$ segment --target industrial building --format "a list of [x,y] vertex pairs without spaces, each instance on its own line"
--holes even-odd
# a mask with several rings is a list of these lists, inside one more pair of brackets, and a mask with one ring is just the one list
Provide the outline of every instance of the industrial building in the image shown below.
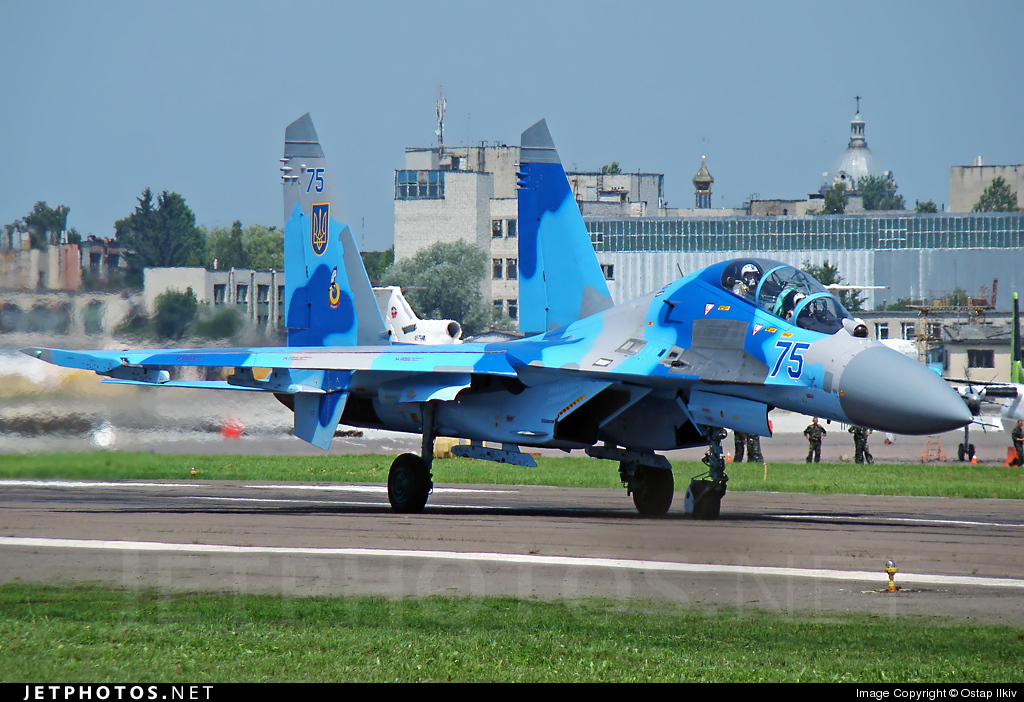
[[[1024,290],[1024,213],[919,214],[878,212],[869,214],[820,216],[593,219],[585,220],[614,299],[619,303],[659,288],[677,278],[725,258],[748,256],[773,259],[799,267],[806,262],[819,265],[827,261],[838,268],[847,284],[887,286],[887,290],[865,290],[867,310],[902,298],[933,299],[958,288],[971,292],[991,285],[994,278],[1004,290]],[[1009,310],[1009,296],[997,300],[997,310]]]

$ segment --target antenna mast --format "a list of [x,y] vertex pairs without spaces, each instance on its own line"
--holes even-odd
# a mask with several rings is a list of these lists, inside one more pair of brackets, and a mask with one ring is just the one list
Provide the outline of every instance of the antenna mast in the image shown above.
[[443,123],[446,106],[446,101],[443,95],[443,85],[439,87],[439,98],[436,105],[436,113],[438,126],[435,133],[438,138],[439,151],[443,151]]

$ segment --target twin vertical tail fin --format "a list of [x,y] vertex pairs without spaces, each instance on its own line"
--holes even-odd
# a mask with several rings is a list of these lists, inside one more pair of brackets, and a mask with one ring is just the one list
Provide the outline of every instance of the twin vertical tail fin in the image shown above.
[[[331,184],[335,174],[328,167],[313,123],[308,112],[286,128],[284,154],[281,163],[284,195],[285,313],[288,346],[313,347],[389,344],[388,335],[350,227],[339,221],[341,202],[333,198]],[[348,400],[349,372],[322,371],[315,384],[321,392],[299,392],[292,397],[290,405],[294,411],[294,435],[324,450],[330,445]]]
[[388,336],[350,227],[335,218],[340,216],[341,202],[333,199],[331,184],[336,174],[328,168],[313,122],[307,113],[286,127],[284,154],[281,163],[284,195],[285,311],[288,346],[344,346],[388,344]]
[[592,244],[545,121],[541,120],[522,133],[518,189],[519,246],[520,330],[528,334],[546,332],[612,307],[612,299]]

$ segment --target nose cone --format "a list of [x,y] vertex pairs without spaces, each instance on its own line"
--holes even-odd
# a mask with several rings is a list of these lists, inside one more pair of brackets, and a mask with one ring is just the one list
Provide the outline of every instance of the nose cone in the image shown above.
[[853,423],[879,430],[903,434],[935,434],[959,428],[970,422],[973,416],[961,397],[938,375],[921,364],[886,347],[876,346],[865,349],[854,356],[843,371],[840,381],[841,396],[840,403],[844,412]]

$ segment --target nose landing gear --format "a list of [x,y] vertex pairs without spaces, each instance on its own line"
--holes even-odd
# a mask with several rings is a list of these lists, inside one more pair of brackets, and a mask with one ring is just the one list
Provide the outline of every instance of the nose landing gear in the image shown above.
[[685,496],[685,511],[696,519],[707,520],[716,520],[720,513],[721,501],[725,494],[728,478],[725,473],[725,462],[721,443],[727,434],[726,430],[716,427],[703,427],[709,442],[709,449],[702,461],[709,467],[707,473],[692,479]]

